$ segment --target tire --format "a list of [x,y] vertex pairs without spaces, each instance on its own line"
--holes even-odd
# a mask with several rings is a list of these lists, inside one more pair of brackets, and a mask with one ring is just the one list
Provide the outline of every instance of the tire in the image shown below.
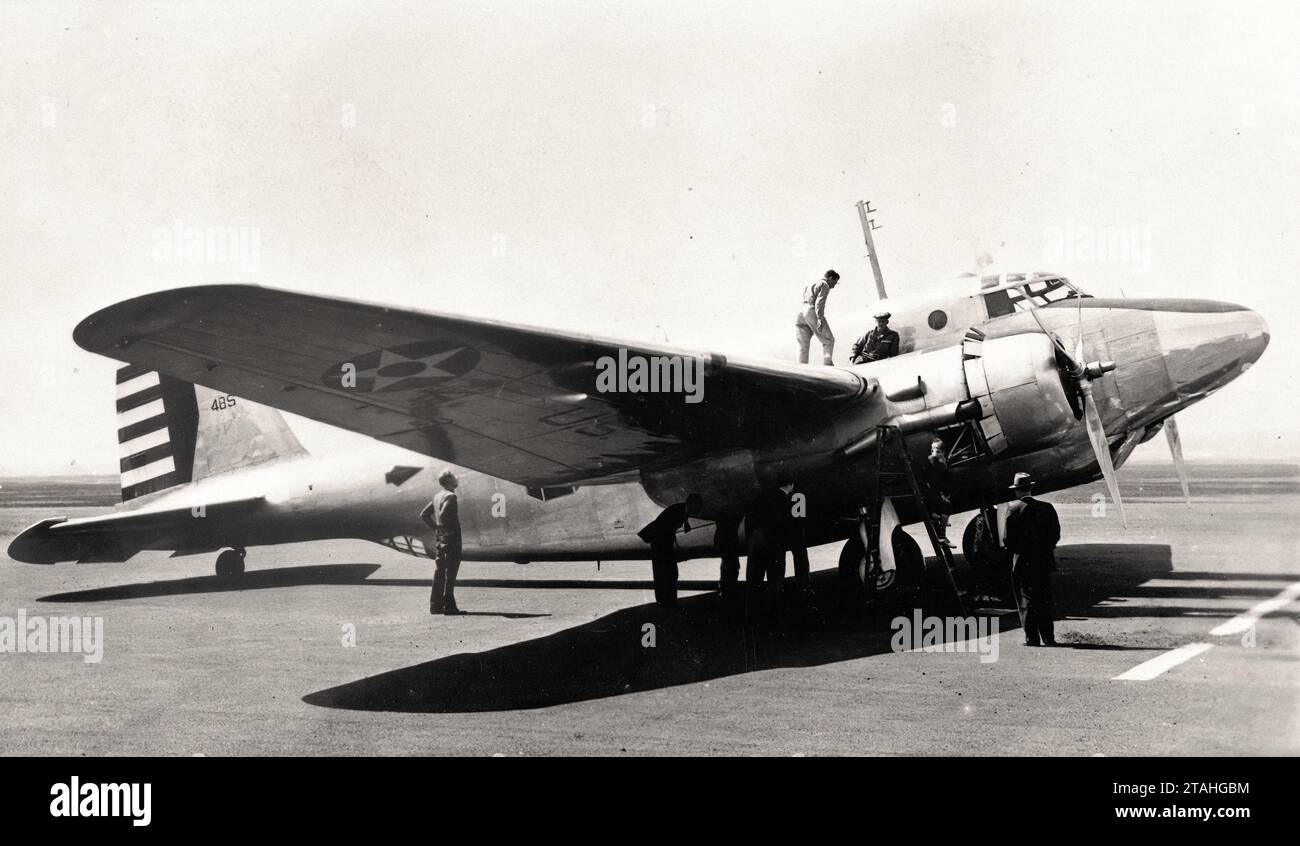
[[838,570],[841,583],[848,588],[861,590],[863,582],[862,575],[865,564],[865,550],[856,529],[843,546],[839,557]]
[[920,587],[925,575],[925,558],[919,543],[901,527],[896,527],[893,534],[893,544],[898,575],[898,587],[903,590],[912,591]]
[[856,532],[847,540],[840,554],[838,569],[842,583],[854,590],[863,591],[873,597],[884,597],[901,591],[908,592],[916,590],[921,584],[925,573],[924,556],[918,543],[901,527],[895,527],[892,538],[896,567],[891,576],[878,582],[865,580],[866,560],[865,548]]
[[1004,551],[995,551],[990,555],[981,555],[975,552],[975,537],[979,515],[977,514],[967,525],[963,533],[961,546],[963,554],[967,562],[976,573],[986,577],[1002,578],[1010,571],[1010,556]]
[[238,576],[244,572],[244,556],[239,550],[227,549],[220,553],[216,561],[216,574],[221,577],[227,577]]
[[969,521],[962,535],[961,546],[963,555],[967,563],[974,569],[982,569],[986,564],[982,556],[978,555],[975,550],[975,535],[980,517],[978,513]]

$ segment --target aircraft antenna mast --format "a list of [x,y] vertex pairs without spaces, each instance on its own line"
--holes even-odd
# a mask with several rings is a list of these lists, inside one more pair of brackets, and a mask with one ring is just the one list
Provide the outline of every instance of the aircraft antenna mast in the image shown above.
[[856,205],[859,215],[867,248],[867,256],[869,260],[874,278],[878,300],[885,300],[887,296],[874,242],[872,232],[879,228],[869,215],[876,213],[876,210],[870,208],[870,201],[859,201]]

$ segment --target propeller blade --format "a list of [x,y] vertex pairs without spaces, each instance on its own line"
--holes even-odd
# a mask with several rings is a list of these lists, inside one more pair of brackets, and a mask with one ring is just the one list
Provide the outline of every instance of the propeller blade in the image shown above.
[[1085,419],[1088,436],[1111,497],[1118,509],[1122,524],[1127,529],[1127,523],[1115,471],[1112,461],[1103,423],[1094,401],[1091,385],[1084,379],[1080,384],[1083,394],[1085,410]]
[[1190,499],[1189,484],[1184,462],[1179,433],[1174,416],[1169,416],[1164,422],[1164,430],[1181,488],[1185,503],[1190,507]]

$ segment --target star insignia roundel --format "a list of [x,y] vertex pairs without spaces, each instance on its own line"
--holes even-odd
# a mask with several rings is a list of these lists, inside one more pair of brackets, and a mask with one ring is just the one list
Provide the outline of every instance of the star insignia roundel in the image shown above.
[[376,350],[355,356],[329,368],[322,375],[322,381],[328,387],[358,390],[368,392],[393,392],[435,388],[472,370],[480,358],[477,350],[458,343],[436,342],[414,342]]

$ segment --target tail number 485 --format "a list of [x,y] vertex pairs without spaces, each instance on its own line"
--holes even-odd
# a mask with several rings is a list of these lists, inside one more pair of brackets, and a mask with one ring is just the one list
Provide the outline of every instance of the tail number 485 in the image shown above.
[[232,394],[215,398],[209,408],[213,411],[223,410],[236,406],[236,398]]

